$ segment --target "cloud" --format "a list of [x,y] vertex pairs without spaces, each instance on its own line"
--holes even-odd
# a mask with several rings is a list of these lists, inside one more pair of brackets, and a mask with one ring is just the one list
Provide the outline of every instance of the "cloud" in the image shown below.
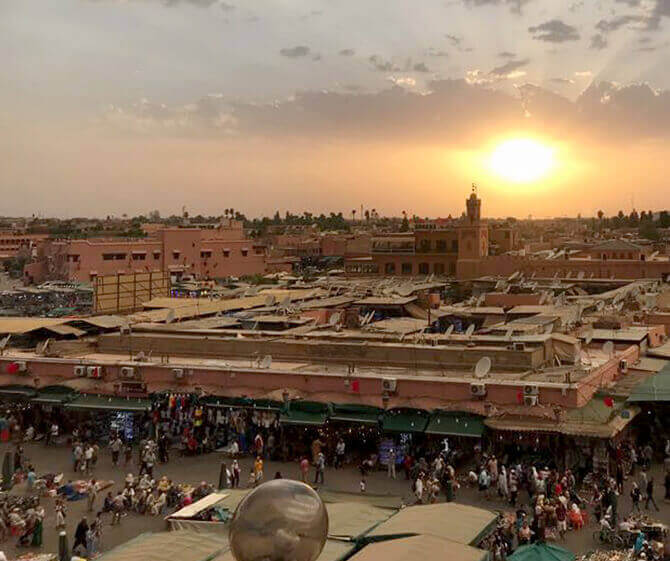
[[589,78],[593,76],[593,72],[589,70],[585,70],[587,71],[575,71],[574,73],[575,77],[587,77]]
[[220,4],[220,8],[225,12],[230,12],[235,10],[236,8],[236,6],[225,2],[221,2]]
[[315,61],[320,61],[322,59],[322,55],[320,53],[316,53],[312,56],[312,60]]
[[355,54],[355,50],[350,48],[348,48],[340,50],[338,54],[341,56],[348,56],[348,57],[356,55]]
[[464,0],[465,5],[477,7],[481,6],[494,5],[505,5],[509,7],[511,12],[519,15],[522,13],[523,7],[531,0]]
[[572,79],[568,78],[558,77],[554,77],[549,80],[549,82],[557,84],[566,85],[571,85],[575,83]]
[[375,70],[383,72],[395,72],[400,71],[400,68],[393,63],[393,62],[389,60],[385,60],[378,55],[372,55],[367,59],[371,64]]
[[387,78],[389,81],[398,86],[407,87],[416,87],[416,80],[411,77],[399,77],[391,76]]
[[517,55],[513,52],[507,51],[503,51],[496,55],[500,58],[511,59],[515,59]]
[[[496,67],[492,69],[488,74],[499,77],[510,77],[514,72],[523,67],[529,65],[529,59],[524,59],[522,60],[512,60],[502,65]],[[513,77],[517,77],[520,75],[515,75]]]
[[279,53],[283,56],[291,58],[298,58],[308,56],[311,52],[309,47],[301,45],[289,48],[282,48]]
[[418,62],[420,63],[415,63],[411,69],[415,72],[427,73],[431,71],[430,70],[424,62]]
[[456,47],[460,47],[462,42],[462,37],[457,36],[452,34],[447,34],[444,36],[448,39],[452,46]]
[[602,34],[599,33],[592,36],[589,47],[591,49],[597,50],[601,50],[607,47],[608,43],[607,38]]
[[580,36],[577,28],[558,19],[552,19],[536,26],[532,26],[527,29],[530,33],[534,34],[533,39],[548,42],[558,43],[579,40]]
[[597,30],[603,33],[606,33],[617,30],[621,27],[633,23],[638,23],[645,20],[644,16],[632,15],[621,15],[609,20],[603,19],[597,22],[595,26]]
[[426,53],[428,56],[435,57],[449,57],[449,53],[447,51],[436,49],[433,47],[429,47]]
[[653,2],[650,14],[647,19],[647,29],[652,30],[656,30],[660,29],[661,18],[670,17],[670,0],[652,0]]
[[641,0],[614,0],[618,3],[626,4],[627,5],[631,7],[636,7],[640,5],[641,4]]

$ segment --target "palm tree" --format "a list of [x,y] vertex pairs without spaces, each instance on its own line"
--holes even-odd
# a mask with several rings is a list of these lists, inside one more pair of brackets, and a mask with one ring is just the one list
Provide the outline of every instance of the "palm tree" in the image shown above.
[[369,210],[365,210],[365,219],[368,223],[370,220],[370,212]]
[[354,208],[352,211],[352,221],[355,221],[356,210]]

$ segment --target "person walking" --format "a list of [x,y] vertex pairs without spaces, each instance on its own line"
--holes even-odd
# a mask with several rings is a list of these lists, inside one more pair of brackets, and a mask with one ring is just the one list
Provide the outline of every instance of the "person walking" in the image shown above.
[[325,484],[324,480],[325,466],[325,457],[323,452],[319,452],[317,458],[315,468],[316,466],[315,478],[314,483],[318,484],[320,480],[320,484]]
[[344,441],[341,437],[336,444],[335,469],[343,468],[344,463],[344,459],[346,446]]
[[241,471],[239,464],[237,459],[234,459],[232,463],[231,478],[231,488],[239,488]]
[[649,510],[649,504],[652,503],[658,513],[660,510],[655,500],[653,495],[654,491],[654,477],[650,475],[647,482],[646,491],[646,495],[645,510]]
[[76,527],[74,538],[74,541],[72,549],[76,549],[80,544],[86,550],[87,542],[86,544],[87,533],[89,529],[89,526],[85,517],[83,517]]
[[112,457],[112,462],[115,467],[119,465],[119,456],[121,451],[123,447],[123,442],[117,434],[110,444],[110,446]]
[[640,507],[641,495],[641,491],[639,487],[636,482],[632,482],[632,487],[630,493],[632,503],[631,516],[636,510],[639,514],[641,512]]
[[96,480],[92,479],[88,489],[87,504],[87,510],[92,513],[98,491]]
[[387,476],[395,480],[396,478],[396,453],[394,448],[389,449],[388,462],[388,471]]
[[300,467],[301,476],[301,480],[303,483],[307,483],[308,474],[310,465],[307,456],[304,456],[299,465]]

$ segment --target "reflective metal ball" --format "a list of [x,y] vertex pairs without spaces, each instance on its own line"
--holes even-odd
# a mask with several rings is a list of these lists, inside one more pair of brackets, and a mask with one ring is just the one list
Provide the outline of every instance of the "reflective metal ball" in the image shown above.
[[328,533],[328,514],[320,497],[311,487],[298,481],[278,479],[261,485],[248,494],[237,507],[230,526],[229,535],[231,550],[237,561],[315,561],[323,549]]

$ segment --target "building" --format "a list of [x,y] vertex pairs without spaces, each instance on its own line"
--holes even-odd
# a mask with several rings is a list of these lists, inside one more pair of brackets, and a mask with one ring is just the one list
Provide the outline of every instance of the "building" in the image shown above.
[[97,276],[134,272],[169,271],[175,279],[188,275],[204,279],[261,274],[265,272],[266,248],[264,244],[245,238],[242,222],[227,219],[216,229],[182,228],[164,228],[156,231],[152,237],[134,240],[119,238],[100,239],[48,240],[38,246],[36,258],[24,268],[24,281],[30,284],[50,280],[67,280],[91,283]]
[[30,252],[39,243],[48,238],[48,235],[38,234],[27,234],[17,233],[11,230],[0,230],[0,259],[14,258],[23,250]]

